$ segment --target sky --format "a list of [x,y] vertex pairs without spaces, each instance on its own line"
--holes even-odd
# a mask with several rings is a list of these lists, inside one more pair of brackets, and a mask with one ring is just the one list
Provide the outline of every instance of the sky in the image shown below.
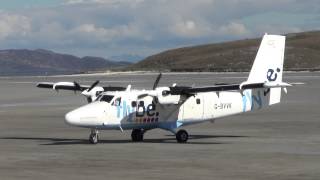
[[320,5],[319,0],[0,0],[0,49],[46,49],[61,53],[66,53],[78,56],[97,56],[119,60],[126,60],[137,59],[174,48],[250,38],[261,37],[264,33],[275,34],[280,34],[316,30],[320,30]]

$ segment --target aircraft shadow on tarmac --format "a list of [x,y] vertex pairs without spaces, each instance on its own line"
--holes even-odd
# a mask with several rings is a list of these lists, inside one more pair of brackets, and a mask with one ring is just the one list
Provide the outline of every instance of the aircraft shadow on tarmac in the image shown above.
[[[0,138],[1,139],[16,140],[20,140],[41,141],[49,141],[49,143],[42,143],[39,145],[67,145],[86,144],[90,144],[88,140],[84,139],[77,139],[57,138],[53,138],[31,137],[2,137],[4,138]],[[126,140],[99,140],[99,144],[111,144],[132,143],[160,143],[177,144],[176,139],[174,135],[166,135],[167,138],[150,139],[146,139],[145,138],[143,142],[132,142],[130,139]],[[227,138],[245,138],[249,136],[226,135],[189,135],[189,141],[185,144],[200,144],[204,145],[217,144],[228,144],[231,142],[211,142],[213,141],[207,142],[197,142],[192,140],[206,139]]]

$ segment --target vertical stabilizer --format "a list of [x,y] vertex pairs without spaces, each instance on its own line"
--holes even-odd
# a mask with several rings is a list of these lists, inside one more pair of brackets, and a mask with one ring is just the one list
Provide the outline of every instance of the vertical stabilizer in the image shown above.
[[[259,49],[253,65],[248,78],[247,83],[264,83],[266,82],[271,83],[275,83],[282,82],[283,67],[285,47],[285,36],[275,35],[269,35],[265,34],[263,38]],[[281,88],[270,88],[270,98],[269,105],[275,104],[280,102],[281,94]]]
[[264,35],[264,36],[259,49],[253,65],[247,81],[250,82],[254,82],[258,83],[265,82],[282,82],[282,77],[284,57],[285,45],[285,36],[275,35]]

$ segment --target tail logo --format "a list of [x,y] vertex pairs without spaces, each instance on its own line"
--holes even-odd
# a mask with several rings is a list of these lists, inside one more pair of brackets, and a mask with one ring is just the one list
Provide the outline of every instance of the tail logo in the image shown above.
[[269,69],[267,73],[267,79],[270,81],[276,81],[278,76],[278,73],[281,71],[280,68],[275,69],[277,70],[271,69]]

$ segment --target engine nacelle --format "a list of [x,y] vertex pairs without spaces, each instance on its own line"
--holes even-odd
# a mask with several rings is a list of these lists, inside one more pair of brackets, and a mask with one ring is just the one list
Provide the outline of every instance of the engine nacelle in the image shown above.
[[95,87],[90,91],[88,93],[88,89],[83,91],[81,94],[87,97],[89,103],[94,101],[96,100],[98,95],[102,92],[104,92],[104,91],[103,87],[95,86],[97,87]]
[[181,96],[179,95],[173,95],[166,93],[170,91],[170,88],[168,87],[160,87],[156,89],[157,93],[157,97],[160,104],[168,105],[171,104],[179,104],[181,100]]

